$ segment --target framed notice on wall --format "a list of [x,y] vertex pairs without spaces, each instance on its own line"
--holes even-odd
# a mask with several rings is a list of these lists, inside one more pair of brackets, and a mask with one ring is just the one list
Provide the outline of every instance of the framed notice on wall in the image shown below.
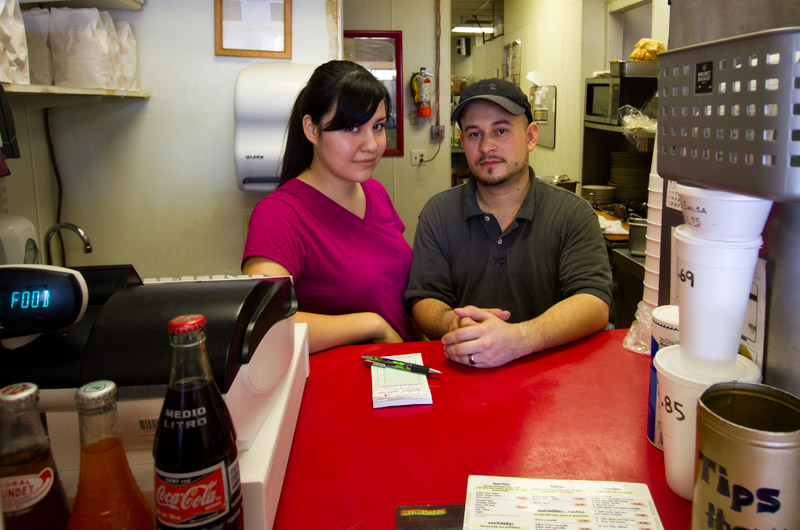
[[215,0],[214,6],[215,16],[215,55],[222,56],[258,57],[291,59],[291,0]]
[[531,87],[529,99],[532,111],[533,121],[537,123],[539,130],[539,134],[537,142],[537,146],[541,146],[551,148],[555,148],[556,106],[556,86],[551,85],[547,86],[541,86]]

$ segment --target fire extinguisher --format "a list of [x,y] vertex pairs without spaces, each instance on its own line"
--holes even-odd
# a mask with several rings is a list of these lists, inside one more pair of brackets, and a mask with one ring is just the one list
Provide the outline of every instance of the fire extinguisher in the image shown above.
[[417,115],[421,117],[427,117],[431,116],[431,99],[432,85],[430,75],[426,72],[426,68],[420,68],[420,72],[412,74],[411,84],[411,88],[415,104],[418,106]]

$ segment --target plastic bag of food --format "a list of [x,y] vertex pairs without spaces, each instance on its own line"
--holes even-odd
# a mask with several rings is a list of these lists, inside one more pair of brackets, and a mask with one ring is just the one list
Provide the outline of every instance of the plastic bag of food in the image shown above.
[[649,355],[651,354],[652,327],[652,307],[643,301],[639,301],[635,315],[635,319],[623,340],[623,347],[628,350],[638,353]]
[[657,126],[657,120],[646,115],[641,110],[629,105],[621,106],[619,110],[620,123],[623,128],[623,133],[625,137],[634,142],[643,137],[651,137],[656,132]]

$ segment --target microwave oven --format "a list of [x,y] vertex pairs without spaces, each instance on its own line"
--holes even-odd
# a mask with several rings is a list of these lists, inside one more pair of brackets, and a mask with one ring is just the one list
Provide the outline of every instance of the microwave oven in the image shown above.
[[610,125],[620,125],[619,109],[626,105],[630,105],[646,114],[650,113],[649,108],[645,111],[646,106],[651,107],[655,113],[655,105],[647,105],[657,93],[657,77],[648,77],[613,76],[589,78],[585,80],[585,121]]

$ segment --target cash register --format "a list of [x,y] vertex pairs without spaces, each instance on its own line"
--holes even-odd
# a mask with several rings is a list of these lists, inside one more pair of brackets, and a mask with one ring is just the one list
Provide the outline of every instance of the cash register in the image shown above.
[[207,349],[212,372],[232,416],[237,436],[247,529],[271,528],[275,513],[308,370],[308,351],[306,326],[294,323],[296,300],[291,279],[242,276],[217,276],[142,280],[131,265],[65,268],[43,265],[0,265],[0,386],[29,380],[40,386],[40,410],[44,415],[52,449],[68,495],[73,496],[77,488],[80,448],[74,393],[81,384],[99,379],[113,379],[119,388],[120,425],[129,463],[146,497],[153,495],[153,439],[169,376],[171,351],[165,325],[173,316],[199,312],[207,317]]

